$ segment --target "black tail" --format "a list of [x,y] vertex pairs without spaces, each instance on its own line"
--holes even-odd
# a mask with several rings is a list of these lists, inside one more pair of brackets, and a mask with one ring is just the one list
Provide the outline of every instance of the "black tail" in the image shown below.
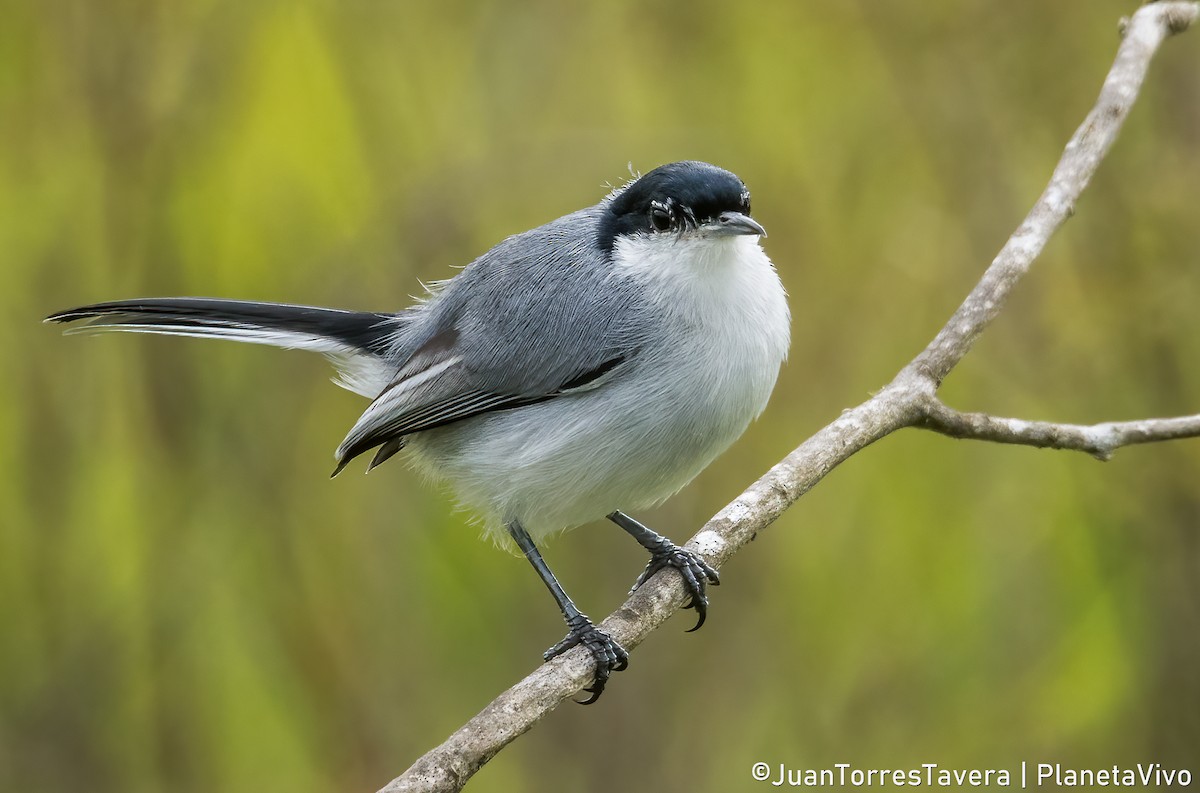
[[405,315],[350,311],[294,305],[201,298],[152,298],[101,303],[67,310],[50,315],[45,321],[59,323],[82,322],[67,333],[122,331],[215,338],[317,351],[331,358],[342,374],[340,384],[359,393],[372,397],[385,385],[394,367],[386,360]]
[[124,330],[146,332],[192,331],[200,335],[226,335],[230,332],[245,331],[250,333],[277,332],[282,334],[328,340],[368,352],[382,353],[393,328],[396,315],[367,312],[357,312],[297,305],[201,298],[152,298],[101,303],[67,310],[50,315],[45,321],[63,323],[86,320],[79,330]]

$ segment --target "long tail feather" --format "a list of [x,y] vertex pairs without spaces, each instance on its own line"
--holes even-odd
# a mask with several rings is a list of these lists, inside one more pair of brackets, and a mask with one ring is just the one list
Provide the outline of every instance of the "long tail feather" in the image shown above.
[[296,305],[200,298],[152,298],[101,303],[67,310],[50,315],[45,321],[59,323],[79,322],[69,333],[135,332],[223,339],[320,352],[331,359],[340,372],[339,385],[372,398],[386,385],[395,367],[386,359],[398,330],[404,323],[404,315],[349,311]]

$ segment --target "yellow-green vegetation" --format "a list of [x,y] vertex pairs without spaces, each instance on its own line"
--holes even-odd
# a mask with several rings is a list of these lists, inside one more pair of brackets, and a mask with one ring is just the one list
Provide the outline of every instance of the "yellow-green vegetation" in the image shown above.
[[[680,540],[810,432],[885,382],[933,336],[1042,188],[1062,145],[1090,107],[1134,0],[885,3],[487,3],[12,0],[0,30],[0,502],[0,789],[16,791],[346,791],[375,789],[536,664],[563,626],[525,561],[490,547],[447,498],[395,462],[364,478],[358,465],[331,482],[332,452],[364,402],[330,385],[320,359],[262,348],[166,338],[65,338],[37,321],[52,310],[106,299],[179,293],[391,310],[504,237],[593,202],[628,172],[687,157],[713,161],[745,179],[793,305],[795,343],[770,409],[737,446],[646,522]],[[480,772],[471,790],[746,790],[755,761],[802,767],[1016,766],[1023,760],[1092,768],[1149,761],[1200,770],[1200,442],[1126,448],[1106,465],[1080,455],[962,442],[906,430],[851,459],[725,568],[704,630],[684,636],[688,616],[645,643],[596,708],[564,707]],[[1200,411],[1200,31],[1167,43],[1121,139],[1069,223],[943,393],[950,405],[1030,418],[1085,422]],[[645,558],[614,526],[598,523],[553,542],[547,557],[581,607],[598,618],[619,603]]]

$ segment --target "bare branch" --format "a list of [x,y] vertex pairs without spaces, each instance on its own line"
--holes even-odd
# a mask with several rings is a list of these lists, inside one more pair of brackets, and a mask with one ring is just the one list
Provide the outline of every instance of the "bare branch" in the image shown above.
[[[1009,294],[1060,225],[1073,213],[1074,205],[1116,137],[1140,89],[1153,54],[1169,35],[1183,31],[1200,16],[1199,3],[1174,1],[1146,4],[1123,24],[1123,40],[1095,106],[1068,144],[1044,193],[986,271],[982,279],[927,348],[883,390],[817,432],[716,515],[687,544],[717,568],[839,464],[868,445],[905,426],[923,426],[941,431],[962,427],[961,437],[1080,449],[1099,455],[1125,444],[1196,435],[1196,417],[1099,426],[1104,429],[1027,422],[1023,428],[1013,420],[955,413],[935,399],[937,387],[1001,310]],[[380,792],[417,791],[457,791],[500,750],[590,681],[593,663],[586,651],[578,648],[540,667],[499,697]],[[685,604],[685,594],[679,575],[665,570],[645,584],[601,626],[630,651]],[[1116,442],[1098,436],[1114,432]],[[1053,443],[1038,443],[1038,438],[1055,438]]]
[[1084,425],[1054,423],[998,417],[980,413],[959,412],[934,399],[927,406],[925,416],[916,426],[959,439],[971,439],[1055,449],[1082,451],[1106,462],[1117,449],[1124,446],[1178,439],[1200,437],[1200,415]]
[[1056,229],[1074,213],[1076,202],[1117,136],[1139,92],[1154,53],[1169,35],[1186,30],[1200,14],[1200,5],[1193,2],[1160,2],[1142,6],[1130,20],[1122,20],[1123,39],[1096,103],[1067,145],[1045,191],[990,265],[985,274],[941,331],[909,367],[939,384],[969,350],[985,327],[999,314],[1013,288],[1030,267]]

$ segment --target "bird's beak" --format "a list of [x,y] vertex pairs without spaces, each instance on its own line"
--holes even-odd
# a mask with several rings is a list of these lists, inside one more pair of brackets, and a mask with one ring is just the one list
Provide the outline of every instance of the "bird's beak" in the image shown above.
[[714,232],[722,236],[747,235],[767,236],[766,230],[757,222],[743,213],[729,211],[721,213],[716,224],[711,228]]

